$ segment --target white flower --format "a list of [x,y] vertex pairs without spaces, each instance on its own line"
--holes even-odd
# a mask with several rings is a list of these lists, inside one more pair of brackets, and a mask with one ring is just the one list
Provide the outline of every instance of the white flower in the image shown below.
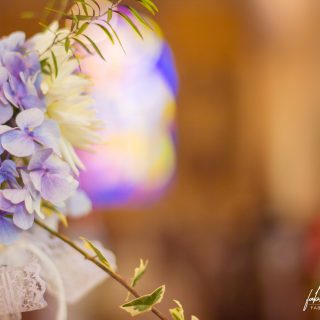
[[57,60],[58,68],[58,73],[57,77],[49,75],[43,75],[42,89],[46,97],[47,111],[47,116],[57,122],[61,131],[61,139],[60,144],[62,156],[70,165],[75,173],[78,173],[78,168],[83,169],[83,165],[73,148],[88,149],[92,146],[99,143],[100,137],[98,132],[102,126],[102,122],[96,118],[96,110],[92,107],[94,102],[88,90],[91,86],[91,82],[78,72],[79,66],[78,62],[71,54],[66,54],[64,47],[60,45],[54,46],[51,50],[47,50],[57,33],[62,37],[64,36],[66,31],[62,29],[58,30],[58,24],[54,23],[46,32],[36,35],[31,40],[36,50],[40,53],[42,58],[52,59],[51,52],[52,50]]

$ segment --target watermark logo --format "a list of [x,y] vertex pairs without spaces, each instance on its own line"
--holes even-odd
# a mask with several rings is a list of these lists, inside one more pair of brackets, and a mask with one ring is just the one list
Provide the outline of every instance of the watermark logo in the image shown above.
[[318,295],[320,291],[320,285],[317,290],[311,289],[307,298],[305,302],[305,304],[303,308],[303,311],[306,311],[307,309],[312,310],[319,310],[320,312],[320,298]]

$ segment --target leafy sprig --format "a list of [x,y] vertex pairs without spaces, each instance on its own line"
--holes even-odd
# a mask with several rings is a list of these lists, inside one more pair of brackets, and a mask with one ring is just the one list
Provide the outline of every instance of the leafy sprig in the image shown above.
[[[123,47],[116,30],[112,27],[111,22],[114,16],[117,15],[125,21],[140,38],[143,38],[139,24],[149,27],[151,27],[143,16],[135,7],[123,4],[123,0],[100,2],[105,5],[103,7],[97,0],[68,0],[70,1],[61,0],[60,6],[48,6],[44,9],[50,14],[46,15],[46,20],[52,13],[62,24],[66,22],[68,26],[68,33],[63,36],[57,32],[53,41],[48,50],[57,45],[63,45],[68,54],[71,47],[71,43],[75,42],[79,45],[89,54],[97,53],[102,59],[105,59],[99,47],[89,35],[85,32],[90,25],[101,29],[105,34],[108,40],[113,44],[117,41]],[[145,8],[152,16],[158,12],[157,6],[150,0],[135,0],[137,4]],[[46,29],[50,29],[48,21],[41,21],[40,25]]]
[[[40,227],[48,232],[54,237],[58,238],[81,254],[86,259],[94,264],[108,274],[134,296],[134,299],[121,305],[121,308],[129,313],[133,316],[136,316],[146,312],[151,312],[161,320],[168,320],[168,318],[154,306],[161,302],[164,296],[165,290],[165,285],[161,286],[149,294],[144,295],[140,295],[135,288],[138,282],[145,273],[147,266],[147,262],[140,261],[140,265],[135,269],[134,276],[131,282],[131,284],[115,271],[111,267],[111,265],[101,250],[94,245],[90,240],[82,237],[81,238],[84,243],[84,247],[92,252],[92,254],[89,253],[77,244],[64,235],[48,226],[40,220],[36,220],[35,223]],[[178,306],[175,308],[169,310],[172,320],[185,320],[182,306],[178,301],[174,300]],[[200,320],[196,317],[192,316],[191,320]]]

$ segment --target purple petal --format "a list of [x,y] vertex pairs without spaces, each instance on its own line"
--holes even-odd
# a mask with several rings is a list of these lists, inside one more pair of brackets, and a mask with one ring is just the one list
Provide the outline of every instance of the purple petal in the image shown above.
[[13,225],[12,220],[6,218],[2,216],[0,216],[0,244],[3,244],[8,245],[15,241],[18,238],[19,230]]
[[41,192],[41,186],[42,180],[44,173],[43,171],[37,170],[39,171],[34,171],[30,173],[30,177],[31,181],[32,182],[34,187],[37,191]]
[[56,123],[52,120],[45,120],[42,125],[35,129],[33,137],[35,138],[33,139],[46,147],[51,148],[57,153],[59,153],[59,144],[60,132],[58,127]]
[[26,230],[30,229],[32,227],[34,220],[34,216],[33,214],[29,214],[26,209],[24,203],[16,206],[16,208],[15,212],[13,216],[13,223],[18,227],[21,229]]
[[13,115],[13,109],[11,105],[7,104],[8,105],[2,105],[4,104],[0,103],[0,124],[4,124],[5,123],[11,119]]
[[26,193],[25,202],[25,207],[29,214],[33,213],[34,209],[33,200],[30,194],[28,193]]
[[32,138],[27,134],[26,133],[19,130],[11,130],[2,135],[1,140],[2,145],[4,149],[8,151],[11,154],[18,157],[24,157],[32,155],[34,151],[34,142]]
[[33,200],[33,208],[36,214],[40,217],[44,218],[44,216],[42,212],[41,211],[41,198],[40,194],[35,198]]
[[37,109],[41,109],[44,107],[44,103],[43,100],[36,96],[32,95],[28,95],[28,96],[23,97],[20,102],[22,107],[26,109],[37,108]]
[[0,67],[0,85],[1,85],[8,80],[8,73],[7,69],[1,66]]
[[70,167],[65,161],[61,160],[58,156],[54,155],[51,155],[45,162],[45,166],[50,172],[51,173],[63,174],[67,176],[70,175]]
[[3,189],[3,194],[4,198],[8,200],[12,203],[14,204],[18,204],[24,201],[27,195],[27,191],[24,189],[5,189],[4,191]]
[[3,39],[4,45],[5,45],[5,49],[9,51],[16,51],[24,44],[25,40],[26,37],[24,32],[23,32],[18,31],[13,33],[7,37]]
[[18,108],[19,106],[16,104],[18,103],[13,90],[11,86],[8,82],[7,82],[3,84],[3,93],[6,99],[12,104]]
[[25,186],[33,198],[35,198],[37,195],[37,191],[36,191],[32,182],[29,173],[28,175],[25,171],[21,171],[21,175],[24,186]]
[[11,160],[6,160],[2,163],[1,168],[1,170],[11,174],[12,175],[16,177],[18,177],[19,176],[17,170],[16,171],[16,166],[15,162],[14,162]]
[[32,51],[34,52],[30,52],[24,57],[25,59],[25,63],[29,74],[37,74],[41,69],[41,67],[39,59],[39,55],[36,52]]
[[[15,129],[5,125],[0,125],[0,135],[1,135],[6,132],[13,130]],[[0,156],[4,151],[4,149],[1,143],[0,144]]]
[[16,122],[19,128],[21,129],[34,128],[40,126],[44,120],[44,113],[40,110],[36,108],[32,108],[32,109],[25,110],[19,113],[16,118]]
[[13,208],[12,203],[11,203],[6,199],[5,199],[3,195],[3,191],[1,191],[0,194],[0,210],[5,212],[12,213]]
[[3,57],[3,63],[6,68],[9,72],[9,73],[15,77],[18,77],[20,72],[25,70],[25,65],[23,60],[23,56],[19,53],[13,52],[6,52]]
[[61,205],[66,199],[68,199],[78,186],[78,182],[70,176],[61,175],[57,174],[46,174],[42,176],[41,187],[41,194],[43,198],[57,205]]
[[6,125],[0,125],[0,135],[1,135],[11,130],[15,130],[15,128],[12,128]]
[[36,152],[32,157],[30,161],[28,166],[28,170],[33,170],[42,168],[45,161],[52,155],[53,151],[52,149],[44,149]]

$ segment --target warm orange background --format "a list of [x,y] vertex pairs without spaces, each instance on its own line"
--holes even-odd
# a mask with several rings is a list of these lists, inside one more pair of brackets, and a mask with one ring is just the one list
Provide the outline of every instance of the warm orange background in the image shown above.
[[[157,203],[146,208],[115,210],[97,213],[82,221],[74,222],[71,232],[75,235],[99,236],[117,255],[120,273],[130,276],[140,257],[150,259],[149,271],[140,285],[141,292],[147,292],[163,283],[167,283],[167,294],[161,309],[172,307],[172,298],[180,299],[188,314],[193,313],[203,320],[226,319],[279,319],[286,320],[317,319],[320,311],[301,311],[310,288],[317,288],[319,284],[319,222],[316,216],[319,210],[320,106],[319,2],[310,0],[277,1],[269,0],[157,0],[161,12],[157,18],[174,50],[181,81],[177,118],[178,130],[178,168],[175,180],[164,197]],[[118,285],[109,281],[98,288],[81,303],[71,308],[70,319],[111,320],[129,319],[127,315],[118,308],[126,294]],[[38,30],[36,23],[19,20],[19,12],[29,8],[39,10],[44,1],[1,0],[0,25],[1,35],[17,29],[25,29],[29,35]],[[50,308],[38,315],[40,319],[54,319],[54,304]],[[149,313],[140,319],[154,319]]]

